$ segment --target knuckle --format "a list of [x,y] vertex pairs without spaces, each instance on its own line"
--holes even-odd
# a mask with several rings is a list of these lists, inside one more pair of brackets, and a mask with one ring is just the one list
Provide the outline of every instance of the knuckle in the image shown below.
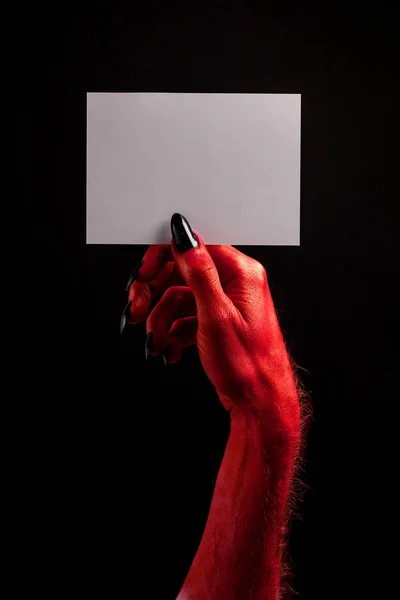
[[248,257],[244,255],[240,255],[240,256],[235,257],[235,269],[237,273],[240,277],[245,278],[248,276],[249,270],[249,257]]
[[163,306],[167,305],[168,306],[172,306],[179,305],[182,301],[182,292],[180,288],[175,286],[171,286],[166,289],[162,297],[160,304]]
[[179,308],[184,301],[184,291],[181,287],[175,286],[171,286],[165,290],[162,296],[157,303],[153,309],[154,316],[158,319],[164,318],[165,314],[179,309]]
[[260,262],[245,255],[236,257],[235,262],[236,271],[239,276],[240,277],[245,280],[250,280],[251,283],[258,283],[263,284],[267,281],[267,276],[266,271],[264,267]]
[[264,266],[259,262],[255,260],[252,263],[250,271],[253,280],[258,283],[263,284],[267,283],[267,274]]
[[176,288],[175,288],[172,286],[166,289],[163,295],[163,299],[166,301],[170,301],[170,300],[175,298],[176,296]]

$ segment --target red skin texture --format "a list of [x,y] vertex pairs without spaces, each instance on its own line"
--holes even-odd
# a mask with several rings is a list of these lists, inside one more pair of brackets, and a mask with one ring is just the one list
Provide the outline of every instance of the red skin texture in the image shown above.
[[[128,320],[133,324],[146,319],[146,330],[153,333],[152,355],[165,351],[169,362],[176,362],[181,356],[183,348],[196,343],[202,364],[231,420],[231,431],[217,480],[207,522],[200,545],[177,600],[279,600],[281,592],[281,567],[287,504],[295,460],[299,451],[301,435],[300,405],[295,380],[270,293],[265,270],[261,264],[230,246],[206,246],[196,231],[200,246],[178,254],[174,245],[150,246],[146,254],[136,282],[130,288],[131,311]],[[158,297],[158,301],[149,315],[150,302]]]

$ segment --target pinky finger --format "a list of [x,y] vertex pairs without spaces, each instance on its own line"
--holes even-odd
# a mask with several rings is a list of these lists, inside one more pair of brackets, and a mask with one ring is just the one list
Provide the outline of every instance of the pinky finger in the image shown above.
[[181,357],[183,349],[196,343],[197,328],[198,326],[197,316],[190,316],[175,320],[168,334],[168,340],[167,347],[164,353],[164,361],[167,363],[177,363]]

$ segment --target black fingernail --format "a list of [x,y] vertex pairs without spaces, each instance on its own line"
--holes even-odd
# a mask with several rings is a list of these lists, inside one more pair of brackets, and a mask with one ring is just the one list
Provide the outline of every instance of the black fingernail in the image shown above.
[[190,249],[199,246],[198,241],[191,228],[190,225],[184,216],[178,213],[174,213],[171,219],[171,230],[173,238],[176,248],[179,252],[184,252]]
[[150,352],[151,345],[151,341],[153,336],[153,334],[151,331],[147,336],[145,344],[145,359],[147,360],[149,356]]
[[132,301],[129,301],[127,305],[125,307],[122,314],[120,324],[120,333],[122,334],[127,323],[128,318],[127,317],[128,314],[131,306],[132,305]]
[[138,273],[138,272],[143,264],[143,258],[135,267],[132,271],[129,277],[126,287],[126,291],[128,291],[131,285],[134,281]]
[[162,359],[164,363],[165,366],[168,366],[168,363],[165,353],[162,353]]

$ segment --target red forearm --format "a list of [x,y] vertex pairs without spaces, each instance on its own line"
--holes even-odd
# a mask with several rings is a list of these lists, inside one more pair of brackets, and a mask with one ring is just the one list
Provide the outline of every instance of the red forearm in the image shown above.
[[200,545],[180,594],[177,600],[277,600],[279,593],[279,579],[284,518],[294,458],[297,451],[298,431],[289,432],[279,416],[249,414],[233,415],[229,439],[218,476],[208,519]]

